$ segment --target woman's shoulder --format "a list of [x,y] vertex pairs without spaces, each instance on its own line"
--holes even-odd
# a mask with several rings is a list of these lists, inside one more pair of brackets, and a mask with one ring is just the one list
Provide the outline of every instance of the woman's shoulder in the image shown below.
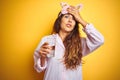
[[43,39],[52,38],[56,38],[57,34],[49,34],[51,35],[46,35],[43,37],[41,38]]

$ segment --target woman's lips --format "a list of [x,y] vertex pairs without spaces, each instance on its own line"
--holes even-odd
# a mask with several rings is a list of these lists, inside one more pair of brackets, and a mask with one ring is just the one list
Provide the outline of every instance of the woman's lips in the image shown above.
[[73,25],[70,24],[66,24],[67,27],[71,27]]

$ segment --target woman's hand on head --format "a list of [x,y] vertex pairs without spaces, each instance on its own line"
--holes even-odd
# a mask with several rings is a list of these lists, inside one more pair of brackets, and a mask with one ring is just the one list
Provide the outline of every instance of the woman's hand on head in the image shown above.
[[48,43],[46,41],[41,47],[39,51],[39,53],[42,58],[46,58],[48,53],[50,52],[50,48]]
[[68,13],[72,14],[75,18],[76,21],[79,22],[84,28],[86,26],[87,22],[84,21],[81,16],[79,12],[79,9],[78,8],[74,6],[71,6],[67,9]]
[[81,18],[79,11],[79,9],[74,6],[70,6],[67,10],[68,10],[68,13],[72,14],[78,22],[79,22],[79,21]]

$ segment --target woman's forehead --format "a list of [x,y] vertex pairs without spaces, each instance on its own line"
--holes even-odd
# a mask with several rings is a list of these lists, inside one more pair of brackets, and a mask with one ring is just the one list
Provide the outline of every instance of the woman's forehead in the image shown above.
[[68,13],[67,13],[63,15],[67,15],[74,16],[72,14]]
[[63,16],[67,15],[71,17],[75,20],[75,18],[72,14],[68,13],[64,14]]

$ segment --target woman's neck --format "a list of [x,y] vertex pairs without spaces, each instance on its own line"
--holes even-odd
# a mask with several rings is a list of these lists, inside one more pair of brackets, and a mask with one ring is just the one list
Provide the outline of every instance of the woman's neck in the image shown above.
[[62,40],[63,41],[64,41],[66,37],[69,33],[59,31],[61,32],[58,33]]

